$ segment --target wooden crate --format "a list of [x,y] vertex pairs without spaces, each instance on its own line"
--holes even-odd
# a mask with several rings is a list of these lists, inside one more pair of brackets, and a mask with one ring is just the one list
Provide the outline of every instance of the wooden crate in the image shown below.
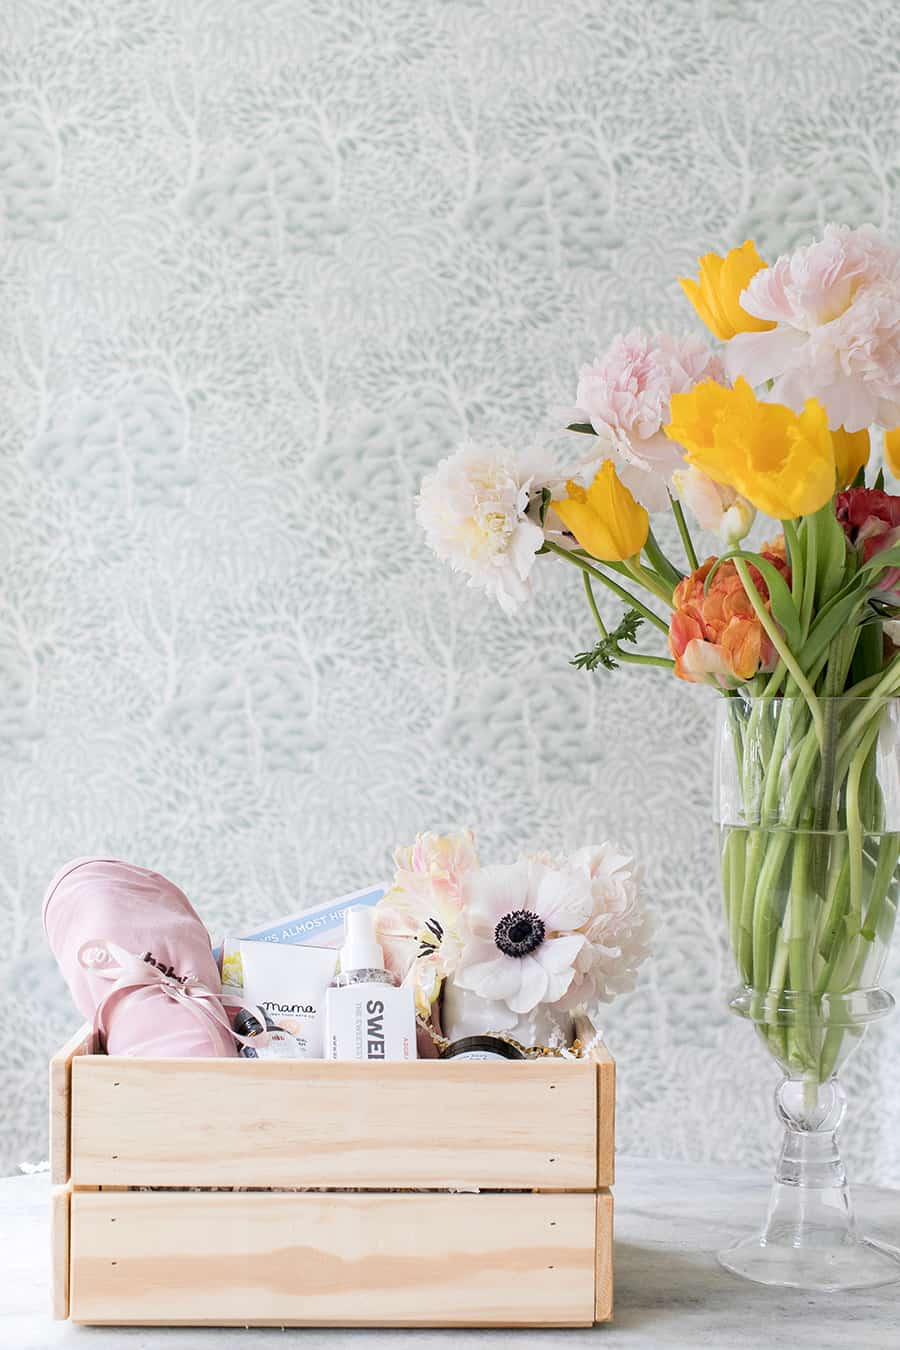
[[85,1029],[51,1061],[54,1316],[88,1324],[342,1326],[584,1326],[612,1316],[612,1205],[615,1063],[602,1046],[590,1059],[487,1062],[423,1061],[375,1065],[318,1061],[144,1060],[94,1055]]

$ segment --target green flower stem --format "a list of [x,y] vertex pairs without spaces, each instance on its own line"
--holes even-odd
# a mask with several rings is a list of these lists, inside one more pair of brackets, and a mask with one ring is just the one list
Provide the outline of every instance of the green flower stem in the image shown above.
[[683,575],[672,563],[659,544],[651,528],[648,531],[648,535],[644,550],[656,573],[663,582],[669,584],[671,601],[671,592],[683,579]]
[[637,557],[625,564],[630,575],[671,609],[672,605],[672,587],[659,580],[656,574],[643,567]]
[[582,578],[586,594],[591,611],[597,626],[603,638],[608,640],[609,634],[598,608],[594,594],[589,574],[586,571],[582,573]]
[[734,558],[734,564],[748,598],[764,630],[787,668],[808,705],[815,725],[820,745],[823,740],[822,715],[821,708],[815,693],[795,658],[786,645],[778,628],[765,606],[749,572],[746,560],[742,558]]
[[791,830],[796,828],[803,806],[810,776],[818,755],[818,743],[813,729],[804,736],[791,776],[785,815],[780,829],[765,828],[772,821],[782,770],[787,718],[781,713],[773,750],[767,764],[761,812],[761,828],[752,832],[751,854],[746,867],[741,927],[742,968],[746,961],[746,936],[749,931],[752,955],[752,984],[758,987],[768,986],[770,978],[771,949],[779,921],[771,903],[778,893],[778,881],[791,841]]
[[[759,974],[768,964],[767,954],[771,929],[768,911],[768,897],[759,893],[759,876],[771,839],[768,829],[775,811],[780,784],[788,719],[782,706],[782,713],[777,720],[774,742],[766,751],[765,774],[760,801],[760,829],[752,830],[748,839],[738,943],[733,950],[740,953],[739,963],[748,983],[759,983]],[[762,710],[757,704],[751,711],[747,740],[750,752],[755,753],[759,719],[754,725],[754,716]],[[744,797],[749,800],[748,784],[751,779],[744,764]],[[778,861],[779,868],[784,855]]]
[[[846,973],[851,968],[859,927],[848,912],[850,894],[849,885],[849,853],[843,865],[835,898],[834,913],[828,917],[834,923],[826,961],[819,968],[815,983],[815,993],[817,997],[844,990]],[[868,857],[864,856],[863,868],[871,876],[874,872],[874,865]],[[824,945],[824,938],[819,939],[820,956]]]
[[[628,651],[616,644],[616,660],[624,663],[665,668],[670,670],[674,668],[674,661],[670,659]],[[588,572],[583,570],[582,577],[589,605],[598,628],[603,638],[608,640],[609,634],[598,608]]]
[[779,660],[778,664],[770,676],[763,695],[764,698],[773,698],[777,696],[787,674],[787,670],[783,663]]
[[815,600],[818,562],[818,532],[815,521],[811,519],[805,532],[807,547],[803,565],[804,569],[801,608],[801,628],[804,643],[808,635],[812,620]]
[[761,830],[763,859],[758,871],[756,883],[750,890],[753,897],[752,916],[753,982],[756,987],[766,987],[770,983],[772,952],[780,920],[771,901],[777,896],[779,876],[786,861],[791,842],[791,833],[785,829],[772,831]]
[[[827,963],[831,955],[839,926],[843,921],[849,890],[849,856],[847,838],[839,834],[835,839],[830,862],[829,881],[816,945],[821,958]],[[817,984],[817,993],[821,994],[826,986],[824,982],[820,988]]]
[[680,501],[669,492],[669,497],[674,517],[678,528],[682,543],[689,566],[691,572],[696,571],[699,565],[691,536]]
[[793,520],[781,521],[788,552],[788,559],[791,569],[792,585],[791,583],[792,596],[799,610],[801,606],[804,580],[804,570],[803,551],[797,526]]
[[839,1026],[833,1026],[828,1028],[825,1034],[818,1069],[818,1083],[825,1083],[833,1074],[838,1059],[846,1028]]
[[615,659],[631,664],[661,668],[674,671],[675,663],[673,659],[644,654],[627,652],[619,648]]
[[615,594],[627,605],[634,609],[668,637],[669,627],[663,620],[628,591],[591,564],[550,540],[545,540],[544,548],[553,553],[557,554],[573,564],[594,579],[599,581]]
[[744,840],[739,830],[731,830],[726,838],[723,862],[723,872],[726,920],[731,938],[733,949],[738,950],[739,941],[741,906],[745,860],[746,862]]
[[[627,579],[631,579],[634,575],[626,564],[604,561],[602,565],[610,571]],[[665,580],[654,569],[642,565],[641,571],[657,586],[665,588]],[[580,557],[593,563],[597,561],[593,556],[584,549],[579,548],[568,551],[574,556]],[[671,598],[666,602],[671,608]]]
[[[837,708],[833,700],[826,700],[824,704],[823,725],[823,740],[821,760],[821,768],[816,796],[814,827],[820,831],[827,829],[835,806],[834,785],[837,749]],[[822,868],[813,881],[820,893],[824,890],[827,855],[826,850],[817,850],[817,859],[821,861]]]
[[[861,734],[867,722],[883,710],[886,700],[893,696],[900,688],[900,654],[897,654],[882,673],[875,684],[867,691],[863,707],[841,738],[838,749],[838,757],[843,757],[857,745]],[[871,678],[859,682],[847,691],[847,696],[855,696],[862,685],[870,684]]]
[[[886,672],[882,671],[863,679],[846,689],[842,696],[846,698],[859,698],[868,697],[882,681]],[[900,658],[894,657],[892,664],[897,662]]]
[[846,815],[850,865],[849,869],[850,891],[849,918],[860,928],[862,923],[863,869],[864,835],[863,821],[860,809],[860,792],[862,775],[880,728],[877,721],[863,737],[853,758],[847,775],[846,796]]
[[880,917],[887,899],[893,875],[900,857],[900,837],[896,834],[885,835],[882,841],[870,892],[869,903],[860,936],[868,943],[873,943],[877,935]]
[[786,1029],[783,1024],[784,1016],[780,1009],[787,981],[790,946],[786,935],[790,926],[790,909],[791,899],[789,895],[783,925],[778,929],[772,963],[772,973],[764,1007],[765,1011],[766,1027],[773,1042],[776,1054],[787,1056],[788,1049]]
[[738,920],[738,940],[734,950],[743,981],[746,985],[751,986],[760,983],[755,978],[754,952],[755,916],[756,898],[750,878],[759,866],[759,854],[765,850],[765,832],[760,830],[751,830],[749,834],[747,851],[748,859],[745,869],[744,889]]
[[791,869],[789,919],[787,935],[789,975],[792,993],[801,996],[793,1002],[793,1019],[788,1038],[788,1053],[802,1070],[807,1070],[813,1058],[811,1039],[812,1029],[810,1016],[812,972],[812,957],[809,938],[809,865],[811,837],[806,828],[796,836]]

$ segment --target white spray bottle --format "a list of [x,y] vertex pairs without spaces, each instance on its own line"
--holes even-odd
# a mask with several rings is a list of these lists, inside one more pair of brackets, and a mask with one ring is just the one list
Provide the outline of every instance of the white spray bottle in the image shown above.
[[326,992],[325,1011],[325,1055],[328,1059],[365,1061],[408,1060],[416,1058],[416,1029],[413,990],[399,985],[395,977],[385,969],[383,951],[377,940],[374,912],[370,908],[354,907],[347,911],[345,917],[345,941],[340,953],[340,972]]

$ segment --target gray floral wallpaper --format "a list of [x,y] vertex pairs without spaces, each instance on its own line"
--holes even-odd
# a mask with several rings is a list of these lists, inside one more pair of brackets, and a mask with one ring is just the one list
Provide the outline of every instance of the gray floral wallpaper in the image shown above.
[[[549,409],[572,404],[577,366],[630,323],[689,329],[695,321],[675,282],[700,252],[755,237],[765,257],[804,241],[830,219],[900,230],[895,4],[879,0],[365,0],[5,0],[0,16],[0,213],[3,304],[0,328],[0,934],[7,1019],[0,1075],[0,1173],[45,1155],[45,1057],[78,1020],[39,930],[41,891],[57,865],[79,852],[111,852],[172,874],[215,929],[339,894],[386,875],[391,845],[430,825],[472,823],[486,859],[613,836],[642,854],[659,918],[658,950],[636,993],[609,1010],[608,1038],[620,1063],[619,1147],[660,1157],[771,1164],[774,1070],[723,1006],[732,974],[720,930],[708,803],[712,695],[653,672],[586,675],[567,663],[591,638],[577,580],[548,568],[533,606],[513,621],[430,557],[415,529],[413,499],[420,476],[465,435],[561,446]],[[859,1177],[900,1183],[900,1018],[874,1028],[851,1068],[847,1154]]]

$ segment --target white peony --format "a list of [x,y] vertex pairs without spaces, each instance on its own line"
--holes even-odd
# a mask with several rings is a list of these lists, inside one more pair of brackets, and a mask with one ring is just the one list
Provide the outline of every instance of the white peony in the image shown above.
[[537,519],[528,514],[529,503],[552,477],[538,452],[524,453],[505,448],[483,448],[467,442],[424,479],[417,502],[417,518],[434,553],[470,578],[469,584],[495,596],[506,613],[512,613],[530,594],[530,575],[545,536]]
[[651,951],[652,923],[642,895],[640,870],[633,857],[609,843],[580,848],[565,862],[563,875],[582,877],[591,891],[592,913],[578,931],[586,939],[575,960],[575,975],[567,991],[564,1004],[572,1009],[584,1007],[589,1011],[597,1004],[610,1002],[620,994],[631,991],[635,986],[638,969]]

